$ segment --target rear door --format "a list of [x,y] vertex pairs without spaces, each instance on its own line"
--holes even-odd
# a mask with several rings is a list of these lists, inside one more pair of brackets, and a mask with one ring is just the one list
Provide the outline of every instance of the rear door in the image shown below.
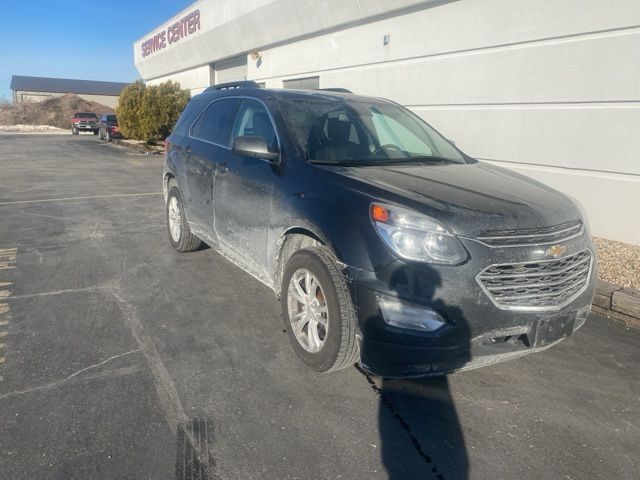
[[231,129],[240,100],[235,98],[224,98],[215,101],[208,105],[192,126],[189,133],[189,140],[183,150],[187,180],[187,188],[183,195],[187,210],[187,215],[189,222],[195,225],[197,230],[203,231],[212,238],[216,238],[213,232],[213,179],[216,166],[228,155]]
[[[263,159],[240,156],[228,151],[228,159],[220,164],[215,177],[214,191],[215,229],[222,247],[234,257],[242,261],[254,273],[267,274],[267,240],[273,189],[279,170],[278,164]],[[241,136],[260,136],[266,139],[268,147],[279,148],[277,135],[271,118],[264,104],[254,99],[243,99],[238,109],[231,134],[231,146],[234,138]]]

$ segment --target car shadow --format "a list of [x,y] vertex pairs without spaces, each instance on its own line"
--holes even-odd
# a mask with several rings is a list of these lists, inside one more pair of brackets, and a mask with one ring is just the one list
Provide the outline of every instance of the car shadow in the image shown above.
[[[393,378],[393,369],[382,368],[387,377],[371,374],[363,365],[372,366],[373,360],[367,353],[371,336],[370,325],[377,320],[369,317],[361,326],[363,332],[361,365],[356,366],[379,397],[378,418],[380,441],[380,454],[389,478],[394,480],[429,479],[469,479],[468,457],[462,429],[450,389],[449,378],[443,374],[419,378]],[[450,333],[440,342],[450,348],[451,354],[443,364],[439,359],[433,359],[434,372],[456,370],[470,363],[470,329],[461,309],[444,301],[437,293],[443,282],[439,272],[423,264],[419,269],[410,269],[399,265],[385,280],[397,297],[413,301],[436,310],[447,322]],[[428,371],[430,360],[425,357],[423,371]],[[391,359],[402,367],[402,358]],[[384,359],[389,362],[393,355],[391,351]]]

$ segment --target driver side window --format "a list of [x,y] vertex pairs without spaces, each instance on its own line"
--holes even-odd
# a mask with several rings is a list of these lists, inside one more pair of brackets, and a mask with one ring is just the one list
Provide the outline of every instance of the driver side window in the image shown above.
[[232,140],[238,137],[245,136],[258,136],[265,139],[269,150],[277,151],[278,143],[276,133],[268,113],[263,104],[254,100],[243,100],[237,113],[232,132]]

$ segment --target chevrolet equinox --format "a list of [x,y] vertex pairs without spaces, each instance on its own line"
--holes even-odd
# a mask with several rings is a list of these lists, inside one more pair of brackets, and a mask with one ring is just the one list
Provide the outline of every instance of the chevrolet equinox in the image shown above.
[[594,296],[596,260],[587,220],[580,206],[566,195],[522,175],[469,157],[414,113],[391,101],[350,94],[341,88],[315,91],[264,89],[249,81],[211,87],[190,101],[167,142],[163,181],[169,242],[179,253],[197,250],[203,242],[275,291],[281,302],[284,321],[294,352],[310,368],[324,372],[360,363],[362,369],[384,376],[428,376],[468,369],[546,349],[570,335],[585,322]]

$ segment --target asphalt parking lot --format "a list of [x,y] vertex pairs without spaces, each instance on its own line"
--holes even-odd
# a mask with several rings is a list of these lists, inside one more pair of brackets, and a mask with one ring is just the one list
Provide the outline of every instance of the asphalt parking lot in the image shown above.
[[173,251],[166,238],[161,182],[162,158],[133,154],[88,136],[2,135],[0,145],[0,479],[414,479],[640,479],[640,332],[593,315],[581,330],[552,350],[507,363],[438,379],[405,381],[370,378],[354,368],[331,374],[314,374],[299,364],[290,348],[274,293],[209,249],[183,255]]

